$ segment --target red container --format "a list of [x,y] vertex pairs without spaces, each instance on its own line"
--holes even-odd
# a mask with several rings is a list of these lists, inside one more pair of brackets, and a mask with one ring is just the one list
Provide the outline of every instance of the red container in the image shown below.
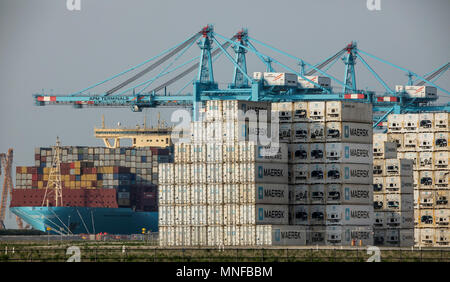
[[41,158],[41,162],[46,162],[46,157],[42,156]]
[[35,154],[35,160],[40,160],[41,156],[40,154]]
[[38,181],[38,175],[36,174],[32,174],[32,181]]
[[22,167],[20,166],[16,166],[16,174],[21,174],[22,172]]
[[70,175],[69,177],[70,181],[76,181],[76,176],[74,175]]
[[70,168],[73,169],[75,168],[75,163],[73,162],[71,163],[70,164]]

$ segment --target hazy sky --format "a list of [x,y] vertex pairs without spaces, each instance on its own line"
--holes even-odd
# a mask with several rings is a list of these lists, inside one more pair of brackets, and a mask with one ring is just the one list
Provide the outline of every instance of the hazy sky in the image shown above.
[[[186,39],[210,22],[217,33],[230,37],[242,27],[247,27],[251,36],[314,64],[333,54],[353,40],[358,42],[358,48],[422,75],[449,61],[450,52],[450,0],[381,0],[381,11],[371,11],[367,9],[366,0],[288,0],[266,1],[168,0],[162,1],[126,0],[81,0],[81,11],[68,11],[65,0],[0,0],[0,91],[2,99],[0,106],[0,152],[6,152],[9,147],[14,148],[14,166],[34,165],[34,147],[53,145],[56,135],[60,137],[63,145],[104,145],[93,137],[93,126],[100,126],[101,115],[105,114],[107,124],[114,127],[119,120],[123,125],[133,126],[143,121],[145,114],[149,120],[155,121],[156,110],[146,110],[142,113],[134,113],[127,108],[102,109],[96,108],[77,110],[69,106],[38,107],[33,105],[32,94],[43,91],[64,94],[73,93],[143,61]],[[392,89],[396,84],[406,84],[407,78],[404,73],[365,57],[367,61]],[[231,65],[224,56],[214,67],[216,79],[222,88],[231,81],[233,70]],[[382,91],[380,84],[363,68],[361,63],[357,63],[358,88]],[[253,56],[248,58],[249,73],[264,70],[264,66]],[[338,79],[343,80],[344,65],[340,61],[330,70]],[[445,89],[450,89],[449,72],[436,82]],[[199,49],[195,44],[187,55],[187,59],[199,54]],[[7,215],[7,227],[15,227],[14,217]],[[169,110],[161,110],[162,117],[169,120]],[[291,60],[278,56],[291,66],[298,67]],[[274,54],[261,47],[261,50],[269,55]],[[447,96],[443,102],[450,101]]]

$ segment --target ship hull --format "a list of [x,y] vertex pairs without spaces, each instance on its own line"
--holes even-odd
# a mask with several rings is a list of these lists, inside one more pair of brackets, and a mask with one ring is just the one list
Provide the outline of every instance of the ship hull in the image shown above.
[[100,233],[117,234],[137,234],[142,232],[142,227],[149,231],[154,232],[158,232],[158,212],[133,211],[131,208],[109,208],[87,207],[11,207],[10,210],[29,224],[35,229],[47,232],[47,227],[51,228],[51,233],[61,234],[96,234]]

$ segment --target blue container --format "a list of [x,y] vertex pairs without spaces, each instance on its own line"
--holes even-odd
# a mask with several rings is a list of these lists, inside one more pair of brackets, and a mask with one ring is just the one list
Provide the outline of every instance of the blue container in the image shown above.
[[98,173],[97,176],[97,180],[103,180],[103,174]]
[[75,180],[77,181],[81,181],[81,175],[75,175]]
[[147,157],[145,156],[141,156],[141,162],[145,163],[146,161],[147,163]]
[[117,173],[113,174],[113,180],[119,180],[119,174],[115,174]]

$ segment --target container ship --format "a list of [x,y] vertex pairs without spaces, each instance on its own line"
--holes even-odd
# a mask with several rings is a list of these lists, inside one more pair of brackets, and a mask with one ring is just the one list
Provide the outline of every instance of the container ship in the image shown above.
[[[140,234],[143,228],[151,232],[158,232],[158,202],[157,198],[158,170],[158,163],[168,163],[173,161],[172,148],[169,143],[167,134],[164,138],[164,145],[149,142],[140,144],[140,147],[122,147],[118,148],[67,146],[44,147],[36,148],[34,157],[35,161],[35,166],[16,166],[16,186],[13,190],[10,206],[10,210],[35,229],[56,234],[96,234],[100,233],[117,234]],[[131,130],[125,130],[128,138]],[[120,129],[115,133],[120,135]],[[155,134],[154,130],[148,136]],[[55,192],[60,190],[60,196]]]

